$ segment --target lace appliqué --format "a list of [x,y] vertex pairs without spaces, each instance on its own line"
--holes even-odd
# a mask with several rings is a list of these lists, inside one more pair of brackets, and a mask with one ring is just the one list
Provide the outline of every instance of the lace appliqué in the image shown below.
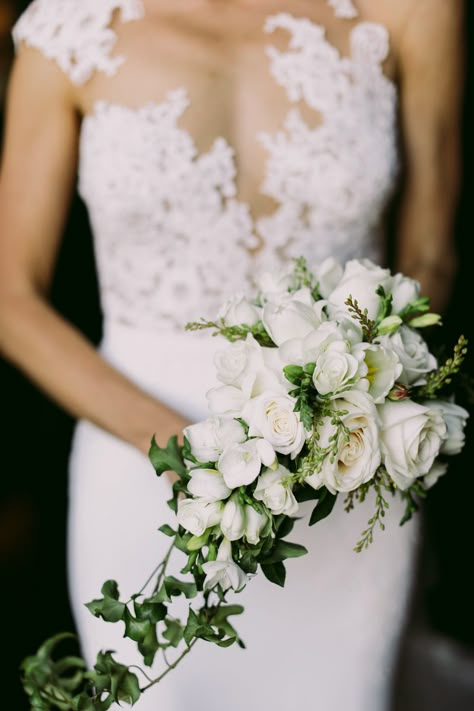
[[275,134],[261,133],[260,138],[269,154],[263,191],[281,205],[274,214],[259,220],[257,226],[266,246],[261,258],[267,266],[300,254],[319,260],[331,254],[343,260],[358,255],[377,257],[380,247],[376,236],[384,209],[395,183],[397,174],[396,112],[397,96],[395,85],[382,73],[381,65],[389,51],[388,31],[382,26],[365,22],[359,23],[351,32],[351,57],[343,57],[326,39],[324,29],[308,20],[282,13],[267,19],[266,30],[270,33],[280,28],[287,29],[291,37],[288,51],[281,52],[272,47],[267,49],[274,78],[286,91],[291,102],[303,101],[321,117],[322,124],[312,129],[306,124],[298,108],[290,109],[283,130]]
[[359,13],[358,12],[353,3],[352,0],[328,0],[328,4],[333,8],[337,17],[345,18],[350,19],[357,17]]
[[233,151],[223,139],[217,138],[208,152],[199,155],[190,135],[178,127],[178,121],[190,103],[184,90],[176,90],[162,104],[150,104],[138,110],[101,102],[93,114],[84,120],[81,143],[80,190],[89,207],[94,233],[104,312],[113,319],[143,328],[170,327],[183,328],[186,322],[207,314],[214,317],[225,293],[242,291],[250,266],[249,249],[256,246],[252,223],[247,206],[236,200],[236,171]]
[[111,53],[116,43],[116,35],[110,28],[113,12],[120,9],[122,22],[126,22],[142,18],[144,10],[141,0],[35,0],[22,15],[13,30],[13,38],[16,45],[23,41],[30,46],[38,49],[48,58],[54,60],[69,77],[73,83],[80,85],[89,80],[95,71],[103,72],[109,76],[114,74],[125,60],[124,57],[110,57]]

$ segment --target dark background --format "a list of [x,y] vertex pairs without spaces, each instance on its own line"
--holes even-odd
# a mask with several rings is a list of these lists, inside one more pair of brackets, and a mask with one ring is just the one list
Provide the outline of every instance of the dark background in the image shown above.
[[[24,656],[33,652],[45,638],[63,630],[73,630],[67,595],[65,557],[65,536],[67,493],[67,464],[73,421],[35,389],[22,375],[0,359],[1,436],[0,535],[0,599],[2,663],[0,694],[2,708],[20,711],[29,709],[18,682],[18,666]],[[474,586],[472,574],[474,531],[474,433],[471,421],[465,451],[452,465],[449,474],[432,491],[426,504],[424,517],[425,535],[420,559],[417,589],[400,665],[400,672],[394,696],[398,711],[443,711],[448,708],[463,711],[474,708]],[[100,340],[101,322],[90,232],[83,204],[76,198],[72,207],[52,292],[52,303],[94,342]],[[474,55],[471,51],[468,58],[464,128],[464,179],[456,235],[460,256],[460,270],[443,334],[444,343],[452,345],[461,331],[474,341],[472,310],[472,263],[470,257],[474,228],[473,191]],[[8,3],[0,0],[0,75],[5,77],[11,52],[8,31],[15,16],[27,3]],[[468,2],[467,38],[474,38],[474,6]]]

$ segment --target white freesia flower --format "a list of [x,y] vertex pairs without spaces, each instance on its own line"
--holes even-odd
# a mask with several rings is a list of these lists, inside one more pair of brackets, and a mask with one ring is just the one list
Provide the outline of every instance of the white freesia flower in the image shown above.
[[403,275],[399,273],[394,275],[392,282],[391,292],[392,294],[392,314],[398,314],[408,306],[416,301],[420,298],[421,290],[421,286],[419,282]]
[[293,493],[292,488],[287,482],[290,475],[290,471],[281,464],[277,469],[264,471],[259,478],[254,493],[254,498],[259,501],[262,501],[272,513],[276,515],[283,514],[290,516],[295,516],[299,509],[299,505]]
[[242,410],[249,398],[244,394],[240,388],[229,385],[212,388],[206,395],[210,412],[214,415],[224,415],[230,417],[240,417]]
[[368,317],[373,320],[377,317],[380,305],[380,297],[376,294],[377,288],[380,284],[388,293],[391,289],[392,278],[389,270],[377,266],[367,259],[353,260],[347,262],[341,281],[328,297],[329,304],[335,307],[343,307],[347,310],[345,303],[349,296],[358,301],[360,308],[368,310]]
[[264,306],[262,320],[267,331],[275,344],[279,346],[289,339],[296,338],[303,338],[320,325],[325,318],[323,310],[325,304],[324,300],[313,303],[309,289],[303,289],[281,299],[277,302],[269,302]]
[[381,445],[385,467],[395,483],[400,489],[405,490],[410,487],[415,479],[427,475],[431,470],[446,437],[447,429],[443,416],[439,408],[426,407],[407,398],[398,402],[392,402],[388,401],[378,407],[382,423],[381,436]]
[[435,461],[430,471],[423,479],[423,484],[425,489],[430,489],[437,483],[439,479],[447,473],[448,468],[448,464],[444,462]]
[[364,353],[364,358],[367,369],[366,378],[368,382],[368,392],[374,400],[375,404],[379,404],[383,403],[401,374],[403,368],[397,355],[392,349],[376,344],[364,344],[355,345],[354,353]]
[[248,542],[252,545],[257,545],[260,540],[260,536],[267,523],[267,515],[259,513],[250,505],[245,505],[245,520],[246,518],[245,536]]
[[225,349],[219,351],[215,354],[214,361],[218,380],[226,385],[234,386],[240,389],[248,396],[251,394],[258,371],[264,367],[263,359],[262,348],[250,333],[245,340],[229,344]]
[[273,447],[263,439],[255,438],[248,441],[242,444],[233,444],[226,448],[220,458],[218,466],[223,475],[226,485],[232,489],[245,485],[251,484],[257,477],[261,471],[262,465],[267,466],[271,466],[274,464],[276,457]]
[[397,355],[403,367],[402,372],[398,379],[406,387],[425,384],[426,380],[426,374],[437,368],[437,362],[435,357],[431,354],[425,341],[421,335],[407,326],[401,326],[399,330],[394,334],[390,336],[382,336],[376,340],[385,347],[394,351]]
[[294,412],[295,400],[288,395],[266,393],[249,401],[243,411],[243,418],[249,426],[249,437],[263,437],[272,447],[275,451],[295,458],[302,448],[306,439],[306,432],[301,422],[299,413]]
[[223,512],[220,524],[222,532],[229,541],[234,541],[242,538],[245,532],[246,524],[245,512],[244,508],[239,502],[238,495],[234,495],[226,502]]
[[230,496],[231,491],[225,483],[221,473],[212,469],[195,469],[191,471],[191,477],[188,486],[189,492],[195,497],[199,498],[203,501],[214,502],[225,500]]
[[261,310],[250,302],[244,295],[239,294],[230,298],[221,308],[218,313],[218,319],[223,319],[227,326],[238,326],[244,324],[251,326],[255,325],[260,320]]
[[186,530],[196,536],[202,536],[207,529],[219,523],[221,519],[223,510],[223,506],[221,502],[210,502],[205,499],[184,499],[178,502],[177,521]]
[[240,443],[245,441],[246,437],[244,430],[240,423],[233,418],[227,417],[213,417],[189,426],[184,429],[184,435],[189,441],[192,453],[197,460],[204,463],[217,461],[225,446],[234,443]]
[[206,577],[204,584],[204,590],[212,590],[219,584],[224,592],[232,588],[233,590],[238,591],[242,590],[245,586],[248,580],[247,576],[244,572],[232,559],[232,549],[230,541],[224,538],[219,548],[216,561],[211,561],[204,563],[202,567]]
[[[378,416],[376,408],[371,397],[365,393],[353,390],[344,393],[342,398],[334,400],[333,408],[348,412],[341,419],[349,434],[348,438],[341,436],[339,440],[337,452],[335,457],[328,456],[324,459],[321,470],[306,479],[307,483],[317,489],[324,485],[333,493],[340,492],[350,492],[372,479],[380,465],[381,459],[379,444]],[[329,446],[337,430],[330,417],[326,417],[318,431],[320,436],[320,445],[324,447]]]
[[322,352],[316,359],[316,367],[313,376],[313,382],[316,389],[321,395],[336,394],[345,389],[366,376],[368,372],[368,368],[365,362],[365,353],[361,350],[350,353],[348,342],[341,340],[335,340],[328,345],[327,349]]
[[342,265],[332,257],[328,257],[315,271],[315,275],[318,282],[320,295],[324,298],[327,298],[336,288],[342,279],[344,271]]
[[440,453],[446,455],[451,456],[459,454],[463,449],[465,442],[465,428],[470,414],[463,408],[453,402],[442,400],[436,400],[423,403],[430,408],[438,408],[441,412],[447,427],[446,439],[444,441],[441,448]]

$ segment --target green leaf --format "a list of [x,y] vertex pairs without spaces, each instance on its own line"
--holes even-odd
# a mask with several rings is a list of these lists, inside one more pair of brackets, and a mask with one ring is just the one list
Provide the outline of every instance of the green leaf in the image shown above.
[[159,645],[157,637],[156,626],[150,625],[146,634],[138,643],[138,650],[143,656],[145,665],[151,667],[160,645]]
[[151,626],[150,620],[146,619],[138,620],[127,610],[124,620],[125,624],[125,632],[124,636],[129,638],[136,642],[139,642],[145,638],[149,631]]
[[319,500],[324,489],[317,490],[310,486],[306,484],[297,486],[294,490],[295,497],[299,503],[308,501]]
[[169,642],[171,646],[176,647],[179,645],[183,638],[184,628],[178,620],[168,619],[166,621],[166,629],[164,633],[163,632],[163,637]]
[[265,564],[261,564],[261,568],[263,573],[268,580],[284,588],[286,577],[286,570],[284,564],[280,562],[272,564],[267,565]]
[[111,598],[118,601],[120,596],[119,592],[118,583],[114,580],[107,580],[103,585],[101,590],[101,594],[105,597]]
[[183,637],[186,644],[188,647],[191,643],[191,642],[196,635],[195,634],[200,625],[198,617],[192,608],[190,607],[188,615],[187,623],[183,633]]
[[265,559],[264,564],[266,565],[285,561],[287,559],[301,557],[308,553],[307,549],[304,546],[286,541],[281,540],[277,540],[269,557]]
[[300,385],[301,381],[304,376],[304,371],[301,366],[293,365],[288,365],[283,368],[284,375],[288,381],[294,385]]
[[160,532],[169,537],[173,537],[176,535],[176,531],[174,531],[172,527],[167,524],[165,524],[158,529]]
[[191,572],[194,566],[195,565],[199,554],[198,551],[195,551],[189,555],[187,563],[185,567],[181,570],[181,574],[185,575]]
[[330,515],[334,507],[335,503],[337,499],[337,494],[335,495],[331,494],[327,489],[322,489],[322,493],[318,503],[314,509],[311,516],[310,520],[309,525],[312,526],[324,519]]
[[184,594],[186,598],[190,599],[196,597],[197,593],[197,587],[195,583],[187,582],[182,581],[172,576],[167,576],[164,583],[167,591],[170,596],[177,596],[181,594]]
[[135,613],[137,620],[148,620],[155,625],[159,622],[165,619],[167,613],[167,609],[165,605],[156,601],[152,598],[147,598],[141,603],[135,601],[134,606]]
[[149,458],[158,476],[168,471],[172,471],[182,477],[187,477],[187,472],[182,455],[182,449],[178,444],[178,440],[177,436],[172,436],[168,442],[166,448],[160,448],[156,442],[155,436],[153,437],[151,446],[149,452]]
[[316,363],[312,362],[305,364],[304,368],[303,369],[305,374],[309,375],[312,377],[315,371],[316,367]]
[[125,604],[119,601],[119,590],[116,581],[108,580],[102,587],[101,593],[105,596],[101,599],[97,599],[85,605],[95,617],[101,617],[105,622],[115,623],[123,619],[126,608]]

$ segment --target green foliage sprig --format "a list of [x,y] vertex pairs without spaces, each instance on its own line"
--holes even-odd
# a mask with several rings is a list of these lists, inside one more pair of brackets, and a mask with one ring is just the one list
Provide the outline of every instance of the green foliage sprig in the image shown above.
[[363,309],[359,305],[358,301],[349,296],[345,303],[352,317],[359,322],[362,329],[364,340],[369,343],[372,343],[378,334],[376,321],[369,318],[367,308]]
[[223,335],[229,342],[235,342],[246,339],[250,333],[262,347],[275,347],[275,344],[270,337],[261,321],[252,326],[244,324],[236,326],[228,326],[223,319],[216,321],[209,321],[202,319],[201,321],[188,323],[185,328],[188,331],[193,332],[207,330],[214,330],[212,336]]
[[366,485],[364,485],[347,497],[346,502],[346,511],[350,511],[354,505],[354,500],[358,500],[361,503],[365,500],[369,491],[373,489],[375,492],[375,511],[372,517],[369,519],[367,528],[362,532],[361,537],[354,549],[355,552],[360,553],[368,548],[373,542],[375,529],[378,527],[383,531],[385,530],[384,518],[389,507],[389,503],[386,497],[386,493],[395,494],[395,488],[386,471],[383,467],[380,467],[373,480]]
[[435,399],[443,388],[451,384],[454,376],[458,374],[467,354],[468,341],[462,334],[454,348],[453,356],[448,358],[442,366],[436,370],[428,374],[426,384],[417,389],[415,394],[417,398]]

